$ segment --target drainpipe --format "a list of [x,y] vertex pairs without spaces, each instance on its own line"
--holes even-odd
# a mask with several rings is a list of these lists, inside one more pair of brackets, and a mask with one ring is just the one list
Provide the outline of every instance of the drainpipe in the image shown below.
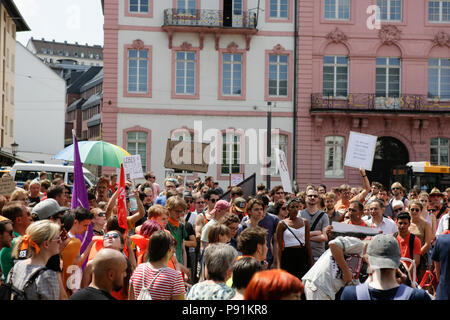
[[296,164],[297,142],[297,121],[298,105],[297,107],[298,99],[298,91],[297,84],[298,74],[298,64],[297,60],[298,52],[298,1],[294,1],[295,6],[294,7],[295,12],[294,13],[294,29],[295,27],[294,34],[294,78],[293,83],[294,89],[293,108],[294,106],[293,119],[293,139],[292,170],[293,174],[292,179],[294,182],[296,179]]

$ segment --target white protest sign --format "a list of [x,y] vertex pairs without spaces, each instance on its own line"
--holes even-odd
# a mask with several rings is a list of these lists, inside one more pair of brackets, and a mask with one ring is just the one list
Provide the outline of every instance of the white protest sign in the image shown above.
[[141,159],[140,155],[131,155],[133,156],[129,156],[123,157],[123,165],[126,179],[129,180],[143,178],[144,176],[142,169]]
[[244,175],[241,173],[237,173],[239,174],[231,174],[230,178],[231,182],[231,187],[236,186],[243,181],[244,181]]
[[378,137],[371,135],[354,132],[350,132],[344,166],[359,168],[361,167],[371,172],[375,153],[377,138]]
[[293,192],[290,177],[289,171],[285,154],[282,150],[275,148],[276,164],[276,171],[279,171],[284,191],[289,193]]

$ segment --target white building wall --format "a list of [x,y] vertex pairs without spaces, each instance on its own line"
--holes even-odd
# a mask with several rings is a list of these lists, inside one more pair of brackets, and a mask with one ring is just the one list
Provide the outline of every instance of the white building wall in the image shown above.
[[[205,34],[203,50],[200,50],[199,99],[171,99],[172,83],[172,49],[169,49],[168,34],[160,29],[163,24],[163,10],[172,7],[172,1],[154,1],[153,18],[137,18],[125,16],[125,6],[128,1],[120,1],[119,10],[119,25],[118,50],[118,107],[122,110],[118,113],[117,132],[117,144],[126,147],[123,137],[124,130],[137,126],[151,130],[151,170],[155,172],[158,184],[163,182],[165,171],[164,164],[166,144],[172,130],[184,127],[194,130],[194,121],[201,121],[204,131],[213,128],[220,130],[231,128],[247,130],[266,130],[267,120],[265,116],[232,116],[228,117],[207,115],[210,111],[267,112],[265,93],[266,50],[271,50],[279,44],[292,52],[291,72],[293,72],[294,33],[294,23],[265,23],[265,11],[260,10],[258,28],[261,33],[251,37],[250,50],[246,52],[246,100],[218,100],[219,74],[219,52],[215,48],[215,38],[213,34]],[[145,46],[152,46],[152,98],[124,97],[124,88],[126,59],[124,47],[131,44],[138,39],[142,40]],[[256,152],[266,153],[266,141],[258,141],[259,145],[255,147],[248,139],[245,144],[245,177],[256,172],[257,182],[265,182],[261,163],[249,164],[249,153]],[[189,33],[174,32],[172,45],[177,48],[184,42],[188,42],[194,47],[200,47],[199,33]],[[272,129],[279,129],[290,134],[291,145],[293,140],[293,119],[287,116],[281,117],[273,116],[272,121]],[[241,34],[221,35],[219,49],[225,49],[231,42],[235,42],[240,50],[246,48],[245,37]],[[203,178],[207,175],[212,175],[225,191],[228,184],[228,179],[218,180],[217,164],[211,164],[207,174],[198,173],[199,177]],[[289,101],[278,101],[273,112],[293,112],[293,100]],[[164,110],[182,110],[205,111],[205,115],[164,115]],[[203,0],[200,8],[219,10],[219,1]],[[248,0],[247,10],[256,8],[258,0]],[[264,9],[266,1],[260,1],[260,8]],[[276,178],[271,181],[272,186],[279,183]],[[132,113],[125,113],[127,108],[134,109]],[[142,113],[137,114],[135,109],[143,109]],[[157,109],[157,112],[149,112],[149,109]],[[289,87],[293,91],[293,82]],[[143,27],[139,31],[138,26]],[[288,158],[293,156],[289,153]]]
[[[41,160],[42,156],[38,155],[39,153],[50,154],[54,155],[64,148],[65,106],[65,92],[66,90],[65,81],[29,51],[20,43],[16,41],[16,74],[15,105],[15,119],[14,123],[15,141],[19,144],[18,151],[27,153],[27,157],[35,157],[37,159],[26,159],[29,160]],[[33,153],[38,153],[34,156]]]

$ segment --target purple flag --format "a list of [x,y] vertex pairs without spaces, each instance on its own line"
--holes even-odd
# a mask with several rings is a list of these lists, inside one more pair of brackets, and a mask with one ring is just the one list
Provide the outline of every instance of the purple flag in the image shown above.
[[[75,209],[80,206],[85,208],[89,211],[89,204],[87,191],[84,179],[83,171],[79,153],[78,142],[74,131],[72,131],[73,135],[74,151],[74,179],[72,195],[71,209]],[[81,255],[88,246],[92,240],[94,234],[93,229],[93,224],[91,223],[88,229],[84,234],[75,236],[82,242],[80,253]]]

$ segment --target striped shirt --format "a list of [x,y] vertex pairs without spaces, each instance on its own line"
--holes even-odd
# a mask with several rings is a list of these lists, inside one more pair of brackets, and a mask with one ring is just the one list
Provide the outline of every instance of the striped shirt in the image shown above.
[[153,280],[158,273],[158,271],[161,271],[149,290],[153,300],[171,300],[173,295],[180,295],[185,293],[185,288],[183,278],[181,272],[167,267],[156,269],[152,268],[149,263],[143,263],[138,265],[130,280],[133,286],[135,299],[137,299],[141,291],[144,282],[145,287],[149,287]]

